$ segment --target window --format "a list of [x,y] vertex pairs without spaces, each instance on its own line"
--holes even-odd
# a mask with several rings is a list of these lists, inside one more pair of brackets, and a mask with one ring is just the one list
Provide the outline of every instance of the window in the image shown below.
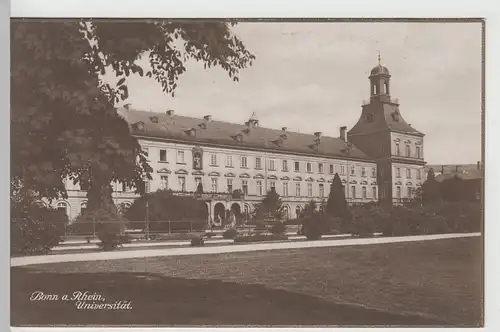
[[260,159],[260,157],[256,157],[255,162],[255,168],[258,169],[262,169],[261,157]]
[[351,166],[351,176],[354,176],[355,174],[355,166]]
[[195,184],[197,190],[198,187],[200,183],[201,185],[201,177],[195,177]]
[[412,197],[412,187],[407,187],[407,197],[411,199]]
[[186,181],[185,177],[179,177],[179,188],[182,192],[186,191]]
[[365,199],[367,198],[367,191],[366,187],[363,186],[362,189],[362,198]]
[[87,202],[82,202],[80,206],[81,208],[80,214],[83,215],[87,207]]
[[396,155],[399,156],[400,154],[400,147],[399,143],[396,143],[395,146]]
[[396,189],[396,192],[397,196],[395,196],[399,199],[401,199],[401,187],[398,186]]
[[233,167],[233,160],[231,155],[226,155],[226,167]]
[[288,182],[284,182],[283,185],[283,196],[287,197],[288,195]]
[[312,172],[312,168],[311,163],[307,162],[309,163],[306,163],[306,172],[310,173]]
[[400,168],[396,168],[396,177],[399,178],[401,177]]
[[334,174],[334,166],[332,163],[330,166],[330,174]]
[[270,159],[269,162],[269,168],[267,169],[274,171],[275,169],[275,161],[274,159]]
[[412,177],[411,173],[411,169],[408,168],[406,171],[407,174],[406,175],[408,179],[411,179]]
[[421,156],[421,148],[422,147],[418,146],[416,148],[416,158],[419,158],[420,160]]
[[319,184],[319,195],[322,199],[323,198],[325,193],[324,192],[324,184]]
[[323,167],[324,167],[322,163],[319,163],[318,166],[318,171],[319,173],[323,173],[324,171]]
[[307,193],[308,197],[312,197],[312,183],[308,183],[307,186]]
[[60,211],[64,212],[67,216],[67,204],[64,202],[61,202],[57,203],[57,210]]
[[405,147],[405,153],[406,157],[410,157],[411,156],[410,145],[407,144]]
[[149,180],[145,180],[145,193],[149,193],[150,191],[150,182]]
[[168,176],[162,176],[160,177],[161,183],[161,189],[168,189]]
[[340,168],[340,173],[341,175],[345,175],[345,166],[341,165]]
[[256,182],[257,190],[257,194],[260,196],[262,196],[263,193],[262,188],[262,182],[263,181],[259,180]]
[[374,199],[377,199],[377,187],[372,187],[372,195]]
[[283,160],[282,163],[282,170],[285,172],[289,171],[288,170],[288,165],[287,160]]
[[366,177],[366,168],[364,167],[362,167],[362,177]]
[[227,179],[227,191],[230,193],[234,192],[233,191],[233,179]]
[[245,156],[241,156],[241,168],[247,168],[247,157]]
[[299,161],[295,161],[294,164],[294,170],[295,172],[299,172],[300,170],[300,165]]
[[421,180],[421,170],[419,169],[420,170],[416,170],[416,178],[419,180]]
[[352,198],[356,198],[356,188],[353,184],[353,186],[351,186],[351,196]]
[[181,164],[185,163],[184,152],[185,151],[177,151],[177,163],[181,163]]
[[242,188],[244,195],[248,195],[248,182],[247,180],[243,180],[242,183]]
[[212,191],[213,193],[217,193],[218,191],[218,178],[213,178],[211,179]]
[[372,178],[374,178],[376,177],[376,169],[374,166],[372,169],[372,176],[371,174]]
[[277,192],[276,191],[276,185],[275,181],[270,181],[270,187],[271,191]]
[[160,162],[166,162],[167,160],[167,151],[163,149],[161,149],[160,151],[159,149],[160,155]]
[[300,183],[296,183],[296,191],[295,195],[296,197],[300,197],[301,193]]
[[214,153],[210,155],[211,165],[213,166],[217,166],[217,154]]

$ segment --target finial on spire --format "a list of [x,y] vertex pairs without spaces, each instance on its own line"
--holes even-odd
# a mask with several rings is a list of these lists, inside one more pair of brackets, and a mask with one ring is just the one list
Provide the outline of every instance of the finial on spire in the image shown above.
[[378,52],[378,64],[381,65],[381,59],[380,50],[376,51]]

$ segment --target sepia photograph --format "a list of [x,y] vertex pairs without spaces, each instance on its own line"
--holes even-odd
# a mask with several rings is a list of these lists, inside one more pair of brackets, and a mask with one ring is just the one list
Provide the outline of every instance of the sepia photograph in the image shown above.
[[177,327],[484,327],[484,80],[485,21],[478,19],[221,19],[17,18],[10,19],[10,326]]

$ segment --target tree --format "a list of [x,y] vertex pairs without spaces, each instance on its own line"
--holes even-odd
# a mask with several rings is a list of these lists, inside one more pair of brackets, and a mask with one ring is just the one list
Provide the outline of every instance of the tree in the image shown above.
[[443,180],[440,185],[442,197],[443,201],[452,202],[457,202],[465,200],[467,195],[466,188],[462,179],[456,175],[451,178]]
[[326,210],[326,215],[329,217],[345,217],[347,214],[347,202],[345,196],[345,194],[342,183],[338,174],[336,173],[330,188],[330,192],[327,203]]
[[283,209],[282,202],[280,196],[273,190],[269,190],[266,195],[260,204],[256,205],[254,212],[255,219],[260,219],[260,220],[268,218],[273,218],[276,220],[281,220],[283,216]]
[[[125,216],[130,222],[130,227],[137,229],[145,228],[146,216],[147,209],[150,223],[150,230],[158,230],[167,231],[169,227],[167,221],[172,221],[171,230],[177,227],[180,230],[188,230],[191,228],[190,223],[205,226],[207,225],[208,211],[205,203],[190,196],[179,196],[175,195],[169,190],[160,190],[136,199],[126,212]],[[149,204],[146,209],[146,202]]]
[[433,169],[429,169],[426,181],[424,183],[422,186],[422,200],[423,204],[432,204],[439,203],[442,201],[440,189],[440,186],[435,177]]
[[[116,112],[115,104],[128,98],[127,77],[136,74],[154,79],[162,86],[164,92],[173,95],[180,75],[186,71],[185,64],[190,59],[203,62],[205,67],[220,66],[234,81],[238,81],[240,69],[250,66],[254,57],[231,31],[233,23],[221,22],[146,20],[137,21],[83,20],[46,21],[18,19],[11,22],[11,176],[23,179],[25,186],[35,192],[38,197],[54,198],[67,196],[63,180],[68,177],[88,192],[88,209],[102,209],[117,213],[111,198],[112,189],[110,183],[118,181],[136,189],[137,193],[144,194],[145,179],[149,179],[152,170],[137,140],[131,136],[128,125]],[[116,84],[105,83],[102,77],[114,73]],[[139,60],[147,60],[143,65]]]

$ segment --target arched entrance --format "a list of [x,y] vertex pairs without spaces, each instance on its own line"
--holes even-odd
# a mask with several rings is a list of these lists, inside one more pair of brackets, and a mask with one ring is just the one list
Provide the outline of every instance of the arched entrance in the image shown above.
[[[239,204],[237,203],[233,203],[231,206],[231,219],[234,218],[235,223],[238,224],[238,225],[243,223],[242,213],[241,212],[241,208]],[[232,221],[233,220],[229,221],[232,222]]]
[[287,221],[290,217],[290,209],[288,205],[284,205],[286,206],[283,206],[283,220]]
[[296,218],[298,219],[300,218],[301,208],[300,206],[297,206],[295,210]]
[[222,226],[224,226],[223,225],[225,218],[225,208],[223,204],[221,203],[216,203],[214,207],[213,223],[215,227]]

